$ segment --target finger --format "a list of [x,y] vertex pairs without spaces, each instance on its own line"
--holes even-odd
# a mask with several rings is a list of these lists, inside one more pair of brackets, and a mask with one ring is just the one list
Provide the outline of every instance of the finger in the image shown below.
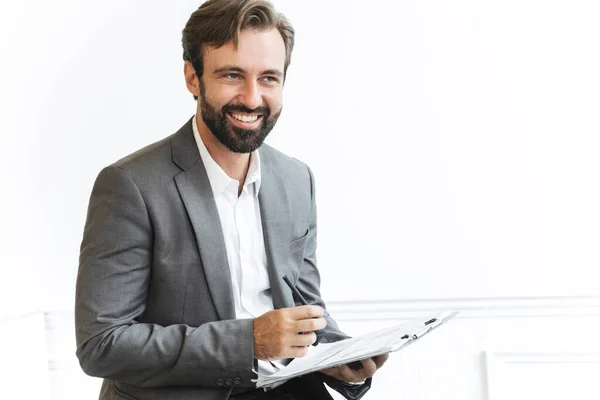
[[363,367],[357,370],[352,369],[349,365],[344,365],[340,367],[340,373],[346,382],[359,382],[372,377],[375,373],[377,368],[373,360],[369,358],[360,361]]
[[377,369],[377,367],[374,361],[370,358],[362,360],[361,361],[363,368],[356,372],[363,374],[363,379],[366,379],[372,377],[375,373]]
[[284,358],[298,358],[306,356],[308,352],[308,347],[306,346],[302,346],[298,347],[290,347],[284,352],[283,357]]
[[383,354],[381,355],[380,355],[373,357],[373,360],[377,368],[378,369],[382,367],[389,357],[389,354]]
[[339,372],[339,368],[337,367],[332,367],[328,368],[320,370],[321,373],[331,376],[339,380],[343,380]]
[[323,309],[321,307],[313,305],[305,305],[301,306],[290,308],[290,317],[295,320],[299,320],[322,317],[323,313]]
[[298,332],[313,331],[322,329],[326,327],[327,323],[324,318],[312,318],[310,319],[306,319],[300,320],[295,323],[294,329]]
[[297,334],[290,340],[290,344],[293,346],[300,346],[304,347],[312,345],[315,342],[317,338],[316,334],[312,332],[310,332],[306,334]]
[[359,382],[365,379],[366,379],[363,375],[362,370],[355,371],[350,368],[346,365],[343,365],[338,367],[338,372],[341,380],[345,381],[346,382]]

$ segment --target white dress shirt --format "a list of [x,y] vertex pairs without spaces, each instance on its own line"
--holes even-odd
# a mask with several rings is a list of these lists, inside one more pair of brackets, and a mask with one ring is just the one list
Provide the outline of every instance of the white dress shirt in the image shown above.
[[[214,160],[210,155],[198,132],[196,117],[194,115],[192,123],[195,139],[214,195],[224,237],[231,277],[236,318],[255,318],[274,309],[271,293],[271,287],[267,271],[266,253],[258,199],[261,181],[260,158],[257,150],[250,154],[250,164],[241,194],[238,196],[239,181],[230,178]],[[272,364],[259,360],[259,368],[262,372],[273,371]]]

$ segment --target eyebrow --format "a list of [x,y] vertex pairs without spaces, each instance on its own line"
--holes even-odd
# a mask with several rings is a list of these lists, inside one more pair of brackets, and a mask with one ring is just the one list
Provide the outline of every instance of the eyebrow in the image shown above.
[[[239,67],[234,65],[227,65],[222,67],[221,67],[214,70],[213,73],[217,74],[225,72],[236,72],[245,73],[246,71]],[[276,75],[280,77],[283,77],[284,73],[276,69],[268,69],[263,71],[262,70],[262,75]]]

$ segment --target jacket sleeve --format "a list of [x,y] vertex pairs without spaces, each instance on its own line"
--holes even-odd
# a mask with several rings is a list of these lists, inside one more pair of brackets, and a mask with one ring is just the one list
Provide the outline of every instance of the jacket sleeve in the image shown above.
[[90,375],[119,381],[142,387],[152,387],[178,385],[211,386],[223,386],[223,381],[230,379],[238,386],[255,386],[250,380],[256,377],[253,373],[253,321],[249,319],[218,321],[207,323],[197,327],[182,325],[162,326],[138,321],[145,311],[152,260],[153,231],[151,221],[142,195],[136,184],[124,170],[115,165],[101,171],[92,189],[81,248],[76,288],[75,316],[77,347],[76,353],[84,372]]

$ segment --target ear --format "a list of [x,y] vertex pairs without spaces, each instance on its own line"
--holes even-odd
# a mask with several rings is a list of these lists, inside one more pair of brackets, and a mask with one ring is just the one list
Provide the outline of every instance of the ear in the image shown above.
[[195,70],[190,61],[185,61],[184,66],[184,72],[185,80],[188,91],[197,97],[201,96],[200,95],[199,88],[199,80],[196,74]]

